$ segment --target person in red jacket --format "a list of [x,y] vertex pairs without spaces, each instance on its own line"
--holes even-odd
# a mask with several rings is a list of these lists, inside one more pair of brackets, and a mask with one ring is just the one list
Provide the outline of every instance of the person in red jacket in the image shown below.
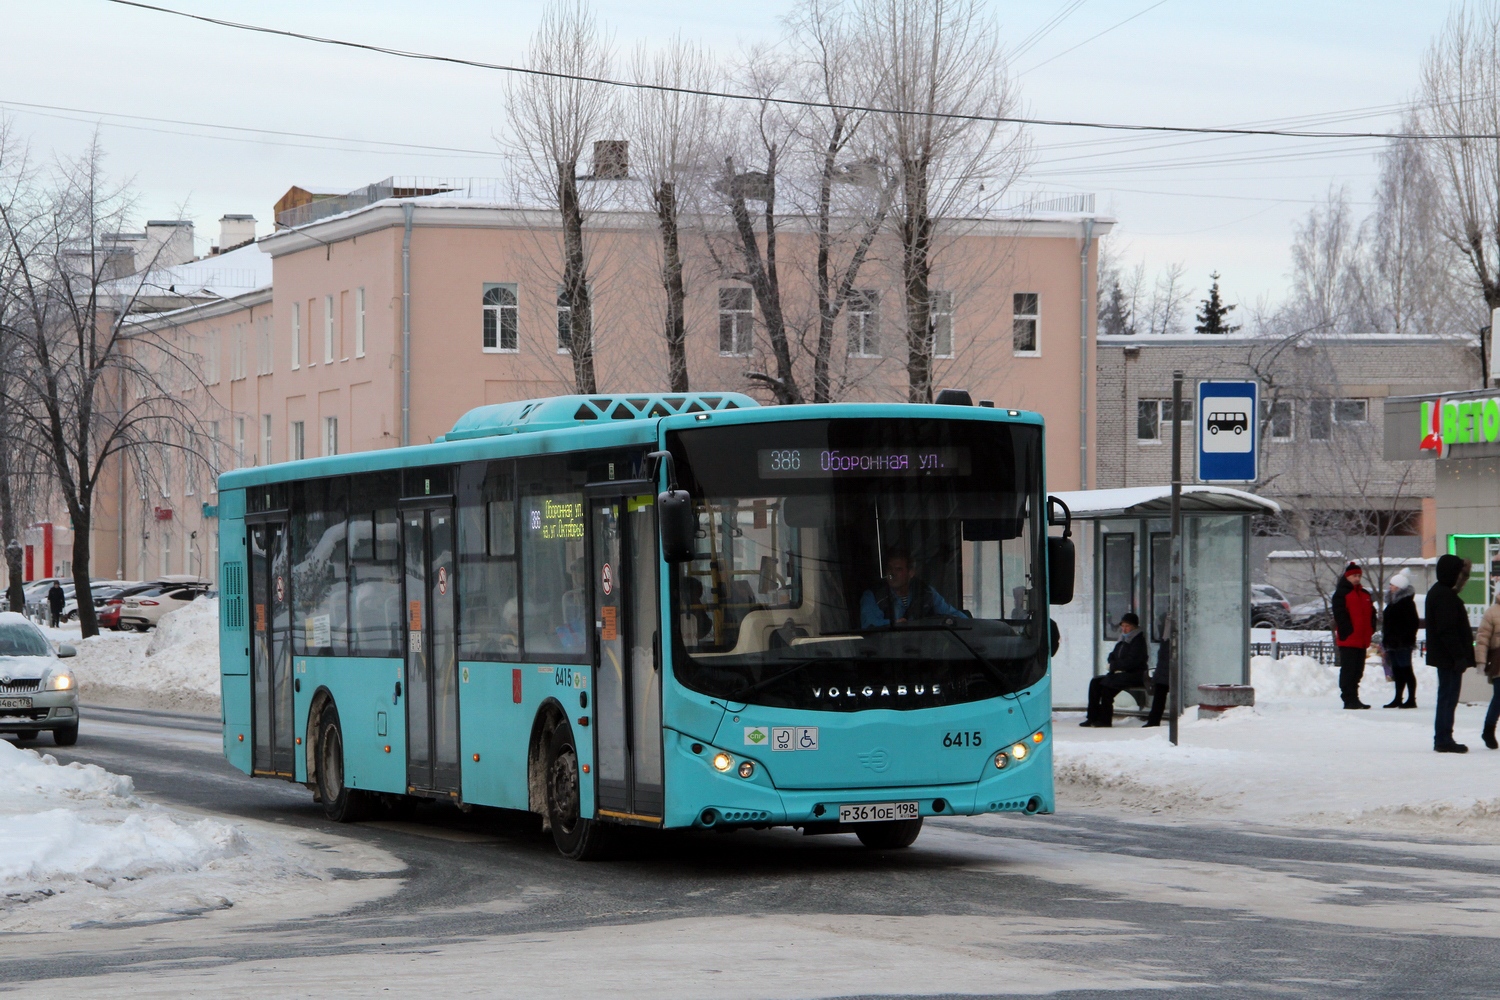
[[1370,592],[1362,586],[1362,568],[1356,562],[1349,562],[1331,600],[1335,627],[1337,651],[1340,669],[1340,688],[1344,709],[1367,709],[1371,707],[1359,700],[1359,687],[1363,676],[1367,650],[1372,640],[1375,624],[1375,608]]

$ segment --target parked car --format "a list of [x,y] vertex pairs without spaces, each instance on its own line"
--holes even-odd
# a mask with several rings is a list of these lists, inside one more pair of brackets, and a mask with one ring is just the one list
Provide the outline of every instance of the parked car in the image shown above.
[[1333,630],[1332,595],[1317,599],[1290,607],[1289,612],[1289,620],[1286,627],[1294,629],[1328,631]]
[[26,607],[20,610],[29,615],[35,614],[38,609],[46,607],[47,594],[53,583],[63,582],[56,578],[47,578],[26,583],[23,588]]
[[1290,619],[1291,605],[1284,595],[1275,587],[1265,584],[1252,584],[1251,589],[1251,608],[1252,626],[1257,627],[1286,627]]
[[154,586],[124,598],[120,613],[119,621],[121,629],[129,627],[143,632],[156,625],[162,616],[181,607],[203,596],[208,588],[206,584],[198,583],[191,584],[169,583]]
[[12,732],[23,741],[49,730],[57,746],[75,745],[78,736],[79,716],[76,684],[70,670],[61,661],[76,654],[72,646],[64,644],[55,651],[40,629],[23,615],[13,612],[0,613],[0,731]]
[[[116,595],[123,589],[137,581],[112,580],[91,582],[91,589],[96,610],[101,608],[109,597]],[[71,585],[64,588],[66,601],[59,618],[64,622],[74,620],[78,612],[78,605],[75,588]]]
[[160,583],[148,582],[129,584],[113,594],[105,598],[98,612],[98,623],[100,628],[107,628],[117,631],[123,630],[125,626],[121,624],[120,618],[124,600],[129,597],[159,587]]

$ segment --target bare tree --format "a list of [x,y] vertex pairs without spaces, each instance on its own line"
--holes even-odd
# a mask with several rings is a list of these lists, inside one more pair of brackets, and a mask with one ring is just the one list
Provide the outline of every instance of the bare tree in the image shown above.
[[[1414,119],[1426,133],[1448,137],[1426,142],[1442,197],[1441,231],[1465,261],[1473,284],[1489,313],[1500,307],[1500,16],[1500,6],[1492,1],[1454,7],[1443,30],[1430,46],[1424,61]],[[1487,385],[1488,357],[1494,333],[1480,339],[1480,386]]]
[[[196,378],[194,361],[157,336],[130,336],[127,321],[145,280],[120,280],[118,254],[111,242],[132,209],[126,190],[110,186],[102,170],[103,153],[96,140],[77,160],[62,164],[47,188],[35,187],[0,205],[0,236],[8,246],[13,274],[11,293],[17,302],[14,330],[22,362],[0,399],[21,439],[33,445],[46,462],[72,523],[74,535],[72,572],[78,594],[89,594],[94,503],[111,458],[154,449],[189,452],[198,438],[198,416],[177,391],[188,379]],[[80,600],[79,615],[85,637],[98,632],[93,602]]]
[[1181,333],[1185,328],[1183,314],[1194,292],[1184,282],[1186,269],[1181,263],[1172,263],[1160,272],[1155,280],[1147,310],[1147,329],[1149,333],[1162,335]]
[[710,52],[677,36],[664,49],[651,53],[643,45],[637,49],[631,64],[635,81],[675,90],[647,89],[637,90],[628,106],[629,129],[639,176],[649,191],[657,219],[661,257],[661,279],[665,295],[664,337],[668,356],[668,383],[672,392],[687,392],[690,384],[686,352],[684,310],[685,290],[680,228],[683,197],[691,193],[687,189],[705,176],[704,158],[718,108],[712,99],[682,90],[711,90],[717,75]]
[[1371,328],[1363,314],[1363,253],[1359,227],[1354,219],[1346,188],[1340,186],[1329,189],[1323,202],[1310,210],[1295,234],[1292,247],[1292,290],[1289,306],[1292,311],[1291,322],[1300,326],[1338,332],[1368,332]]
[[1018,102],[999,35],[984,6],[974,0],[858,0],[862,62],[869,75],[866,89],[885,112],[874,118],[895,180],[893,216],[901,251],[909,401],[930,402],[933,396],[933,329],[930,281],[947,238],[971,221],[987,215],[1028,161],[1025,133],[994,120],[963,116],[1005,116],[1014,114]]
[[[609,86],[589,80],[610,76],[612,57],[611,41],[585,0],[553,0],[545,10],[528,52],[527,67],[555,75],[513,75],[507,92],[518,162],[526,165],[534,191],[558,212],[561,232],[561,298],[568,308],[569,344],[576,392],[596,393],[595,351],[589,253],[585,238],[587,210],[579,193],[579,164],[590,143],[603,139],[602,131],[613,119],[613,93]],[[595,176],[607,180],[624,164],[601,163],[596,156]]]

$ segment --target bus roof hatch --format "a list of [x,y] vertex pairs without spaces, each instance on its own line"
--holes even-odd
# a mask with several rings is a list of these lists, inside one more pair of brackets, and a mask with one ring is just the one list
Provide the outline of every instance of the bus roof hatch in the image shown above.
[[569,395],[488,405],[476,408],[463,415],[440,441],[455,441],[528,432],[557,430],[586,425],[603,420],[650,419],[681,414],[758,407],[756,399],[741,393],[720,393]]

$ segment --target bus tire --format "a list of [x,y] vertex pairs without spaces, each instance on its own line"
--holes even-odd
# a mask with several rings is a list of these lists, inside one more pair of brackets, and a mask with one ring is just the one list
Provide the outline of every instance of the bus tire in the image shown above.
[[911,846],[917,838],[922,828],[923,821],[920,817],[913,820],[898,820],[874,823],[860,824],[854,832],[866,848],[885,850],[905,848]]
[[318,795],[328,819],[341,823],[355,822],[364,817],[368,809],[370,796],[368,792],[347,787],[344,781],[344,749],[339,716],[335,705],[330,701],[324,708],[319,718],[319,733],[316,783]]
[[573,860],[586,861],[599,860],[607,856],[613,831],[604,823],[582,817],[579,769],[576,746],[571,726],[565,718],[556,724],[547,737],[545,763],[546,806],[553,840],[560,853]]

